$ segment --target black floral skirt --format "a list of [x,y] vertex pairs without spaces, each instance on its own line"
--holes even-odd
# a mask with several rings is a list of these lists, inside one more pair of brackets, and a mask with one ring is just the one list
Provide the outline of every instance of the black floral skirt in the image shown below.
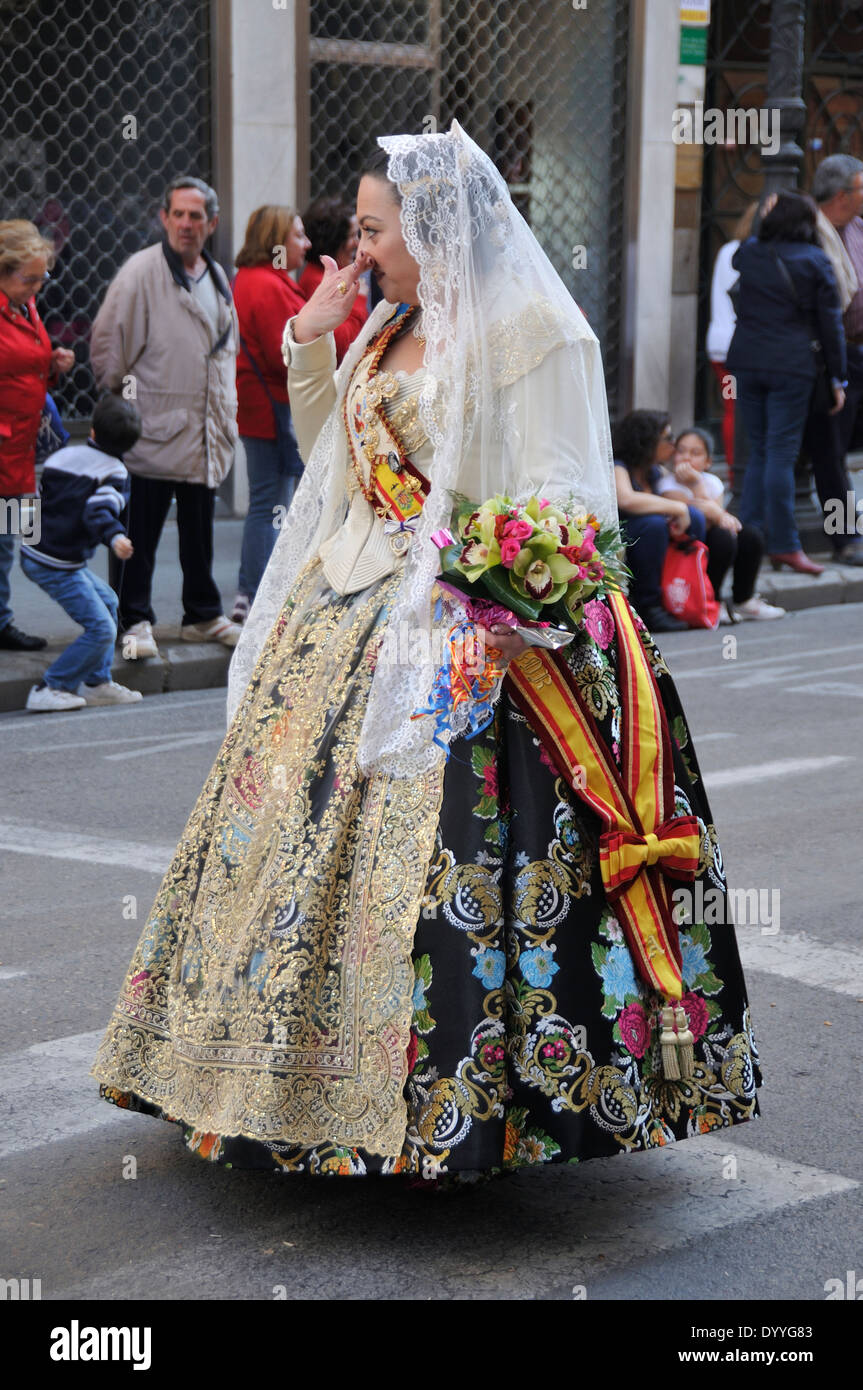
[[[324,1174],[407,1174],[417,1178],[497,1172],[652,1148],[755,1117],[760,1076],[733,927],[691,921],[680,927],[685,1010],[695,1041],[694,1075],[666,1081],[660,1065],[658,999],[637,976],[624,936],[604,893],[598,861],[599,822],[557,773],[530,725],[504,690],[493,723],[478,736],[454,742],[443,773],[411,783],[359,775],[355,750],[376,652],[395,587],[388,579],[357,596],[337,596],[314,567],[287,603],[185,831],[139,944],[94,1070],[106,1100],[178,1122],[189,1149],[226,1166]],[[694,814],[701,824],[700,880],[724,895],[724,864],[685,720],[665,663],[645,631],[643,639],[672,730],[677,814]],[[565,654],[615,759],[622,719],[613,618],[580,635]]]

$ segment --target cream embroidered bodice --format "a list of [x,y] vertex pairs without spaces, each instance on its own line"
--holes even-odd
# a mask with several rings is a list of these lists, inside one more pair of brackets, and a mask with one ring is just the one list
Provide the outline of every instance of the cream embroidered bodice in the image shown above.
[[[395,555],[381,520],[363,494],[349,460],[346,444],[344,458],[349,508],[343,525],[320,548],[319,552],[326,580],[337,593],[347,594],[359,591],[403,566],[404,556]],[[335,355],[332,334],[304,345],[294,343],[289,323],[285,338],[288,358],[288,388],[301,456],[306,459],[335,397],[333,378]],[[426,475],[434,452],[418,414],[418,398],[426,371],[423,367],[413,374],[380,372],[375,380],[381,391],[381,406],[402,441],[411,462]],[[369,461],[363,460],[363,478],[367,486],[371,475]]]

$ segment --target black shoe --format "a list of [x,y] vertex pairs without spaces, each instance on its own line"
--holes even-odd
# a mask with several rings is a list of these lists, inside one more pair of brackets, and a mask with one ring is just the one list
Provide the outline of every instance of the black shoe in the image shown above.
[[863,537],[850,542],[834,553],[833,558],[835,563],[863,568]]
[[10,623],[0,631],[0,649],[24,651],[33,651],[43,649],[47,644],[47,639],[26,634]]
[[668,632],[688,630],[688,624],[670,614],[661,605],[638,610],[639,615],[650,632]]

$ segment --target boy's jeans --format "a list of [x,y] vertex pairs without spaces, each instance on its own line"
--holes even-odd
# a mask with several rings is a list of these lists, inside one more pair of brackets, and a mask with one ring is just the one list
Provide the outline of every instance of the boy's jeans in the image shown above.
[[28,577],[59,603],[68,615],[85,629],[44,672],[43,679],[48,686],[76,693],[81,681],[93,685],[111,681],[112,660],[117,631],[117,597],[109,586],[86,567],[73,570],[62,570],[41,563],[22,553],[20,557],[21,568]]

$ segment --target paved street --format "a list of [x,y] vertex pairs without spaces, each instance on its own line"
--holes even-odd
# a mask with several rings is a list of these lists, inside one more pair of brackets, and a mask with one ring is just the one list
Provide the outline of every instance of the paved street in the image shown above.
[[[759,1122],[652,1153],[526,1173],[468,1192],[437,1196],[369,1180],[319,1182],[213,1169],[185,1152],[173,1127],[98,1102],[88,1068],[152,898],[219,745],[225,716],[223,690],[153,696],[137,707],[46,717],[0,715],[3,762],[0,889],[6,921],[0,965],[0,1086],[6,1118],[0,1131],[3,1275],[42,1279],[42,1298],[271,1299],[280,1285],[289,1299],[571,1299],[579,1288],[589,1300],[696,1298],[713,1302],[761,1299],[823,1300],[825,1281],[863,1270],[860,1211],[863,970],[860,784],[863,741],[863,658],[857,605],[800,611],[782,622],[668,636],[662,644],[687,708],[733,886],[767,892],[777,932],[754,925],[738,929],[766,1079]],[[127,1155],[136,1158],[137,1177],[123,1178]]]

